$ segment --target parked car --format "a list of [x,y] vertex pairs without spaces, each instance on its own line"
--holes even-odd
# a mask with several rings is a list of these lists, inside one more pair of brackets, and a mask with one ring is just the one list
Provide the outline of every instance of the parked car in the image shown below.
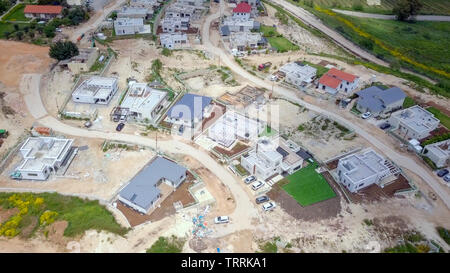
[[115,122],[119,122],[120,118],[121,117],[116,115],[114,116],[113,117],[113,121]]
[[450,182],[450,174],[448,174],[443,177],[443,178],[445,182]]
[[363,113],[361,116],[362,119],[366,119],[370,117],[372,115],[371,112],[365,112],[367,113]]
[[276,204],[273,202],[269,202],[265,204],[262,207],[264,211],[270,211],[276,208]]
[[248,177],[244,179],[244,183],[247,184],[249,184],[255,181],[256,181],[256,177],[252,175],[253,176],[248,176]]
[[116,131],[120,131],[124,128],[125,124],[123,123],[119,123],[116,128]]
[[229,221],[229,217],[227,216],[219,216],[214,219],[216,220],[214,220],[216,224],[228,223]]
[[184,130],[184,125],[180,125],[180,126],[178,130],[180,135],[183,134]]
[[127,117],[122,115],[122,117],[121,115],[119,121],[123,123],[127,121]]
[[92,122],[89,120],[85,122],[84,125],[86,128],[90,128],[92,126]]
[[272,64],[271,62],[267,62],[263,64],[261,64],[258,66],[258,70],[261,71],[265,69],[266,68],[270,67]]
[[388,123],[384,123],[380,125],[380,129],[384,130],[389,128],[392,126]]
[[437,174],[439,177],[443,177],[447,175],[449,172],[447,169],[442,169],[438,171]]
[[269,197],[264,195],[264,196],[257,197],[256,199],[256,203],[259,204],[264,203],[270,200]]
[[258,181],[252,184],[252,189],[255,191],[261,188],[264,184],[264,182],[260,181]]
[[270,80],[273,81],[277,81],[278,80],[278,76],[276,75],[271,75]]

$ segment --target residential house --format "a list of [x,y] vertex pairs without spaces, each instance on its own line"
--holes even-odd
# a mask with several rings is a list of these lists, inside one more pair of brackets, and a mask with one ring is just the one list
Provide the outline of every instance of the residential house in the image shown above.
[[278,138],[272,141],[265,137],[259,139],[254,150],[241,157],[241,166],[245,168],[251,175],[255,175],[258,179],[265,180],[282,173],[291,174],[302,167],[303,160],[294,150],[293,151],[283,139]]
[[241,0],[238,2],[242,3],[246,3],[250,5],[251,6],[251,10],[252,16],[256,16],[258,13],[258,7],[260,3],[260,0]]
[[167,7],[165,11],[165,17],[173,17],[178,18],[176,17],[183,18],[192,18],[193,15],[195,11],[195,7],[189,6],[182,6],[175,2]]
[[431,131],[435,130],[438,126],[440,122],[434,115],[421,107],[416,105],[409,108],[393,113],[390,118],[389,122],[393,128],[397,129],[397,134],[405,138],[421,139],[425,138],[429,136]]
[[333,95],[339,92],[345,93],[345,95],[349,94],[357,88],[359,81],[359,77],[355,76],[355,75],[344,72],[335,68],[331,68],[330,70],[319,79],[319,83],[318,88],[327,92]]
[[95,62],[96,61],[99,54],[98,52],[98,48],[79,48],[79,53],[78,55],[73,57],[68,60],[61,61],[60,64],[64,64],[67,65],[68,69],[74,74],[78,74],[82,72],[87,72],[91,69],[90,68]]
[[193,6],[199,8],[199,7],[203,7],[204,0],[177,0],[177,4],[185,6]]
[[260,23],[252,19],[247,20],[239,19],[233,19],[232,17],[228,17],[224,19],[220,28],[220,32],[222,36],[228,36],[233,32],[249,32],[253,30],[259,30],[260,28]]
[[77,151],[73,146],[73,139],[66,139],[51,137],[29,137],[21,147],[20,150],[20,154],[22,155],[23,159],[12,175],[12,177],[17,179],[38,180],[46,180],[51,173],[56,173],[59,169],[66,168],[70,163]]
[[117,13],[117,18],[140,18],[144,20],[151,18],[153,14],[153,10],[151,8],[137,7],[133,7],[123,6]]
[[209,116],[212,106],[211,107],[212,98],[210,97],[187,93],[169,109],[165,121],[171,123],[185,126],[194,128],[198,123],[202,122],[203,118]]
[[337,173],[339,182],[347,188],[351,192],[356,192],[373,184],[378,184],[385,178],[391,175],[392,164],[386,160],[372,149],[366,149],[360,153],[352,154],[338,160]]
[[70,6],[84,6],[86,4],[86,0],[66,0],[67,4]]
[[162,157],[157,156],[148,164],[134,177],[130,181],[119,193],[118,200],[124,204],[144,214],[148,213],[151,209],[155,207],[161,195],[161,191],[158,187],[162,182],[172,187],[176,190],[183,182],[186,179],[187,169],[172,161]]
[[445,140],[443,141],[427,145],[424,148],[422,154],[427,157],[433,162],[435,163],[436,167],[441,168],[446,167],[449,165],[450,157],[450,140]]
[[282,66],[279,70],[285,74],[285,81],[299,88],[308,84],[312,82],[316,75],[317,69],[301,62],[292,62],[286,64]]
[[263,121],[252,119],[234,111],[228,110],[208,129],[208,138],[212,139],[217,143],[225,147],[231,147],[234,142],[238,139],[248,141],[252,141],[257,139],[259,135],[264,131],[265,125]]
[[188,34],[176,32],[178,33],[164,33],[160,34],[160,42],[163,47],[170,49],[179,49],[184,47],[189,46],[189,41],[187,35]]
[[240,52],[250,50],[266,47],[268,43],[266,38],[262,37],[263,36],[259,33],[255,32],[235,32],[230,34],[230,49],[240,51]]
[[241,2],[233,9],[232,13],[232,17],[233,19],[244,20],[248,20],[250,19],[251,11],[251,6],[248,4],[244,2]]
[[367,112],[371,112],[375,117],[389,113],[402,108],[405,97],[406,99],[406,95],[399,87],[394,87],[384,90],[376,86],[372,86],[356,93],[358,96],[356,103],[356,109],[363,113]]
[[190,21],[189,17],[165,17],[161,22],[163,32],[166,33],[171,33],[188,30],[190,25]]
[[152,11],[160,6],[160,4],[155,0],[130,0],[129,5],[132,7],[147,8],[152,10]]
[[73,91],[72,95],[72,99],[74,102],[94,104],[108,104],[117,91],[118,89],[118,82],[117,78],[110,78],[104,77],[94,76],[84,81]]
[[151,32],[150,27],[150,25],[144,25],[144,22],[142,18],[117,18],[114,22],[114,27],[116,35],[129,35],[140,34],[149,33]]
[[145,83],[139,83],[133,82],[129,85],[129,89],[127,93],[120,106],[122,108],[128,108],[128,118],[131,118],[137,121],[149,122],[154,120],[164,107],[167,102],[167,92],[151,88]]
[[25,17],[29,18],[38,19],[43,19],[47,20],[55,18],[62,18],[62,12],[63,8],[62,6],[46,5],[26,5],[24,11],[24,13]]

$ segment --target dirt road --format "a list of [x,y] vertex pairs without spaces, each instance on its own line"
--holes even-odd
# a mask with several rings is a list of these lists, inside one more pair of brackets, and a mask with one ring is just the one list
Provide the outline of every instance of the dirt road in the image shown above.
[[[335,12],[347,15],[363,18],[369,18],[387,20],[395,20],[397,16],[393,15],[377,14],[361,12],[349,11],[347,10],[331,9]],[[450,20],[450,16],[432,15],[418,15],[413,18],[417,21],[442,21],[449,22]]]
[[117,9],[127,1],[125,0],[115,0],[110,3],[106,6],[105,6],[103,10],[100,10],[86,22],[81,25],[75,29],[68,29],[64,30],[64,34],[68,35],[70,40],[76,43],[76,39],[83,34],[87,35],[90,31],[94,31],[106,18],[111,12]]
[[[249,73],[235,62],[224,50],[213,45],[209,38],[210,24],[220,16],[220,11],[208,16],[202,30],[203,42],[207,50],[214,54],[219,56],[223,64],[229,67],[234,73],[238,74],[247,79],[257,86],[265,88],[269,90],[273,89],[274,92],[287,98],[309,109],[329,117],[334,120],[353,130],[358,134],[380,150],[388,157],[401,167],[410,170],[423,179],[444,202],[450,210],[450,197],[446,190],[442,188],[440,182],[436,176],[423,166],[417,163],[412,159],[396,152],[394,148],[387,145],[381,140],[377,139],[370,130],[366,130],[358,125],[354,122],[346,119],[337,113],[329,111],[300,99],[297,96],[297,91],[280,86],[273,86],[271,82],[259,78]],[[221,11],[224,8],[221,1]],[[282,0],[273,0],[277,2]]]

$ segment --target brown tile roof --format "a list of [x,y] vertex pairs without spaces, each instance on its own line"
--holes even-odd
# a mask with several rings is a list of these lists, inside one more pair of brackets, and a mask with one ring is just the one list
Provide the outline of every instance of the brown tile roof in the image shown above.
[[62,6],[44,5],[26,5],[25,10],[24,8],[24,13],[43,14],[60,14],[63,8]]

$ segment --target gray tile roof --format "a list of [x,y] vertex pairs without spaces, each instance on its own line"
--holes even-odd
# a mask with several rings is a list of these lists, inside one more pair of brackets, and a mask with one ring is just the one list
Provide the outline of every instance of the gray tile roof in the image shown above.
[[376,86],[372,86],[356,93],[359,97],[357,102],[359,106],[369,109],[369,111],[374,113],[378,113],[384,110],[386,106],[404,99],[406,95],[400,88],[394,87],[384,90]]
[[187,170],[183,167],[174,162],[162,157],[156,157],[153,161],[146,165],[130,182],[127,186],[120,191],[119,195],[123,198],[146,210],[148,210],[154,201],[159,197],[160,191],[156,185],[160,180],[164,178],[174,183],[175,187],[178,187],[183,181]]
[[201,120],[203,117],[203,110],[211,103],[212,99],[211,97],[204,96],[188,93],[187,93],[174,105],[169,109],[168,114],[169,118],[174,118],[181,119],[187,121],[191,121],[195,118]]

